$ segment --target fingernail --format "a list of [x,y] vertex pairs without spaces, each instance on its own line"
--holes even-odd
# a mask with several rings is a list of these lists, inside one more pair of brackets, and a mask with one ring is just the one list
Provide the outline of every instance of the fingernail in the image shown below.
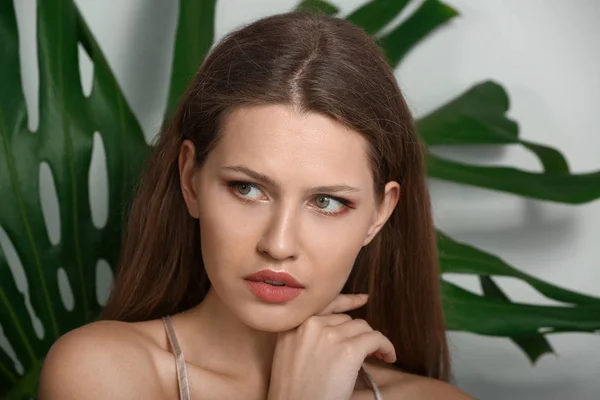
[[360,294],[361,299],[365,300],[368,299],[369,295],[367,294]]

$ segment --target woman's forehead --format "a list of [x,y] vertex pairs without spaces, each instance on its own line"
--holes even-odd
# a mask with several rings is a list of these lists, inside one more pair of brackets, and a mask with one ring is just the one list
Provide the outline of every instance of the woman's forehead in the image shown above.
[[222,136],[212,155],[219,165],[245,165],[255,169],[276,172],[286,176],[295,175],[320,176],[327,180],[353,180],[371,179],[369,160],[367,154],[367,143],[361,135],[331,117],[316,113],[299,114],[290,107],[282,105],[267,105],[239,108],[230,113],[223,122]]

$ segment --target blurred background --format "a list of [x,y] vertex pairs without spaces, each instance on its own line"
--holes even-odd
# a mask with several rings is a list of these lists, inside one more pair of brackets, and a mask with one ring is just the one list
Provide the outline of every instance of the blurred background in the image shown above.
[[[410,52],[394,72],[416,117],[424,116],[480,81],[491,80],[501,83],[510,96],[509,116],[519,122],[521,138],[558,148],[568,160],[572,173],[584,173],[600,169],[600,49],[596,41],[600,36],[600,0],[444,0],[461,14],[430,35]],[[509,194],[431,179],[435,224],[453,238],[500,256],[511,265],[546,281],[584,294],[600,297],[600,200],[580,205],[568,205],[527,199]],[[549,335],[548,339],[557,354],[544,354],[534,365],[508,338],[482,336],[464,332],[449,332],[456,386],[481,399],[600,399],[600,335],[587,333],[565,333]],[[178,17],[177,1],[159,0],[76,0],[77,5],[104,53],[148,142],[159,130],[167,104],[171,62]],[[16,0],[15,5],[19,27],[22,76],[30,127],[34,131],[38,123],[38,78],[35,12],[36,0]],[[294,0],[222,0],[216,4],[215,41],[233,29],[267,15],[292,10],[299,2]],[[510,146],[436,148],[433,153],[478,165],[514,166],[527,171],[542,171],[539,161],[522,147]],[[108,214],[106,173],[101,160],[104,156],[102,146],[95,146],[90,181],[93,218],[102,220]],[[557,303],[542,296],[520,280],[499,277],[495,280],[513,301],[548,305]],[[477,276],[448,274],[445,279],[476,293],[482,293]],[[91,89],[93,70],[90,59],[80,49],[83,92]],[[344,16],[366,2],[361,0],[331,0]],[[100,271],[99,296],[106,296],[110,283],[110,271],[106,268]],[[418,0],[410,3],[397,19],[405,18],[423,2]],[[0,240],[10,261],[11,252],[6,235],[0,231]],[[58,217],[49,217],[48,224],[58,224]],[[0,335],[0,346],[7,347],[5,338]]]

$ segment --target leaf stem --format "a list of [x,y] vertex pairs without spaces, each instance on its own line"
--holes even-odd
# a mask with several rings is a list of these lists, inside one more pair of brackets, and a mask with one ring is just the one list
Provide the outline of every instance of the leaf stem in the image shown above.
[[1,287],[0,289],[0,300],[4,303],[7,310],[14,325],[17,330],[22,341],[32,361],[33,365],[37,365],[38,360],[34,351],[21,325],[13,308],[7,298]]
[[15,375],[2,363],[0,361],[0,372],[4,374],[13,384],[16,384],[17,383],[17,379]]
[[[124,117],[124,110],[123,99],[121,98],[119,90],[117,90],[116,93],[118,108],[119,112],[120,132],[121,145],[123,161],[122,183],[121,187],[122,193],[121,192],[122,199],[127,199],[128,195],[127,191],[129,166],[128,160],[128,156],[126,142],[126,129]],[[121,231],[123,234],[126,230],[126,222],[127,224],[126,216],[127,212],[123,212],[121,216]],[[122,206],[120,205],[112,205],[115,206]]]

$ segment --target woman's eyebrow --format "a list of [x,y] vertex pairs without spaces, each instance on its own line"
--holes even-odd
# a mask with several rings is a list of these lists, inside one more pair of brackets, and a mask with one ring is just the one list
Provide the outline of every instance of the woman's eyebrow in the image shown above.
[[[222,167],[221,169],[243,173],[248,176],[259,182],[277,189],[279,189],[280,185],[267,175],[253,170],[245,165],[231,165]],[[341,184],[331,185],[320,186],[304,189],[305,193],[317,193],[324,192],[328,193],[339,192],[360,192],[360,189],[349,185]]]
[[345,192],[360,192],[360,189],[348,185],[341,184],[337,185],[319,186],[304,191],[310,193],[318,193],[322,192],[326,193]]

